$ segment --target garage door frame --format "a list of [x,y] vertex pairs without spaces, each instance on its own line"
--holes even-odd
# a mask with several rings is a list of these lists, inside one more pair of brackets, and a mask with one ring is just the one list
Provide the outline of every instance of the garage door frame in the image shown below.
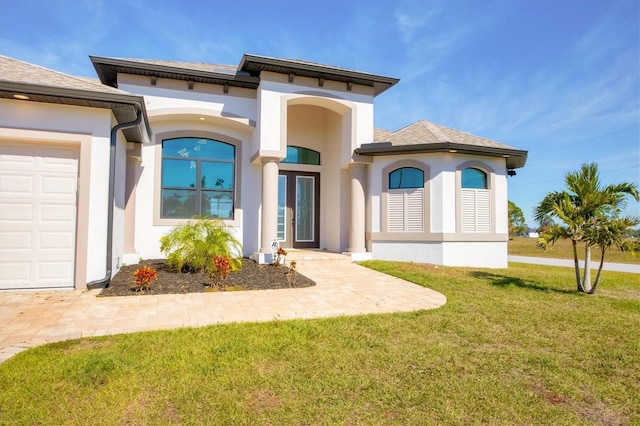
[[78,169],[78,192],[76,210],[75,248],[74,259],[74,288],[78,290],[86,290],[88,239],[89,210],[89,194],[91,170],[91,135],[70,133],[0,127],[0,143],[50,145],[55,145],[69,147],[75,147],[80,150]]

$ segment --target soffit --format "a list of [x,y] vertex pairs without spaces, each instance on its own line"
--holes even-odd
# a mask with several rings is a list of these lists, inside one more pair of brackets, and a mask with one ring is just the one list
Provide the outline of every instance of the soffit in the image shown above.
[[189,62],[136,59],[108,58],[89,56],[102,83],[117,88],[117,77],[119,73],[187,81],[202,83],[232,86],[253,89],[257,89],[260,79],[247,73],[237,72],[237,67],[230,65],[219,65]]

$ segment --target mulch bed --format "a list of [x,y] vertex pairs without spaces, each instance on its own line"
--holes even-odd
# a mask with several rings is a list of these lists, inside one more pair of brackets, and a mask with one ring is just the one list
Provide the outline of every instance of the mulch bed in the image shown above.
[[[145,260],[139,264],[123,266],[112,279],[109,286],[101,291],[100,296],[125,296],[190,293],[222,291],[211,287],[207,275],[203,273],[179,273],[168,269],[164,259],[155,259],[153,260]],[[298,288],[314,286],[315,282],[296,271],[292,280],[289,272],[289,268],[284,266],[258,265],[255,261],[245,258],[241,269],[230,274],[226,281],[226,291],[260,290],[269,289]],[[151,287],[143,292],[139,292],[135,284],[133,274],[135,270],[144,265],[153,267],[157,270],[158,280],[152,282]]]

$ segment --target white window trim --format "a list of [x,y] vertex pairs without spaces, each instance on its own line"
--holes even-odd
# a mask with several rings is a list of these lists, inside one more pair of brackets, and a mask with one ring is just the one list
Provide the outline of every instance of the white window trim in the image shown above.
[[[389,165],[383,168],[381,176],[383,182],[381,198],[381,231],[378,236],[383,238],[392,234],[399,234],[407,236],[423,237],[430,232],[430,184],[431,180],[430,173],[430,168],[427,164],[414,160],[400,160]],[[422,214],[422,231],[391,231],[388,212],[391,192],[401,192],[406,193],[407,189],[389,190],[389,177],[390,173],[398,169],[407,167],[415,168],[424,172],[424,184],[422,188],[423,211]],[[404,229],[407,229],[405,215],[405,222]],[[408,201],[405,196],[404,204]]]

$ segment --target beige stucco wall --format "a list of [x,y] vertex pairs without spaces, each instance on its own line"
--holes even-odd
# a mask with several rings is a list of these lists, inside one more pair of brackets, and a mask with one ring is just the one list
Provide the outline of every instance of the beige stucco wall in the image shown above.
[[[392,260],[405,260],[450,265],[505,267],[507,259],[506,243],[508,236],[507,199],[507,174],[505,160],[500,158],[464,155],[449,153],[434,153],[375,157],[369,171],[370,216],[371,222],[367,229],[368,239],[368,246],[373,252],[373,258]],[[384,180],[389,178],[382,170],[405,160],[417,161],[429,167],[430,171],[430,184],[428,194],[429,221],[423,234],[408,234],[395,237],[385,236],[382,221],[382,195]],[[457,197],[459,193],[456,172],[458,168],[471,161],[495,172],[490,175],[493,197],[492,210],[493,228],[491,233],[462,233],[457,231],[458,209]]]
[[[232,224],[237,236],[242,240],[245,255],[259,250],[261,226],[262,157],[284,158],[287,145],[301,146],[320,151],[323,166],[280,165],[281,169],[316,171],[321,173],[321,208],[320,247],[335,251],[344,250],[348,245],[349,192],[346,168],[351,160],[352,151],[362,143],[371,142],[373,135],[373,88],[354,85],[351,92],[347,91],[345,84],[327,81],[319,88],[317,79],[296,77],[291,84],[287,76],[263,71],[259,89],[255,91],[230,87],[226,95],[221,86],[195,83],[190,90],[187,82],[158,79],[154,87],[148,77],[119,75],[119,88],[144,96],[153,134],[152,143],[143,148],[140,178],[136,188],[135,227],[136,252],[125,258],[130,262],[139,255],[145,258],[163,256],[159,249],[159,238],[171,229],[170,225],[152,220],[157,211],[159,158],[158,135],[180,132],[186,137],[191,132],[211,132],[221,134],[241,141],[243,157],[236,160],[241,166],[242,189],[239,193],[241,208]],[[149,201],[152,193],[155,200]]]

